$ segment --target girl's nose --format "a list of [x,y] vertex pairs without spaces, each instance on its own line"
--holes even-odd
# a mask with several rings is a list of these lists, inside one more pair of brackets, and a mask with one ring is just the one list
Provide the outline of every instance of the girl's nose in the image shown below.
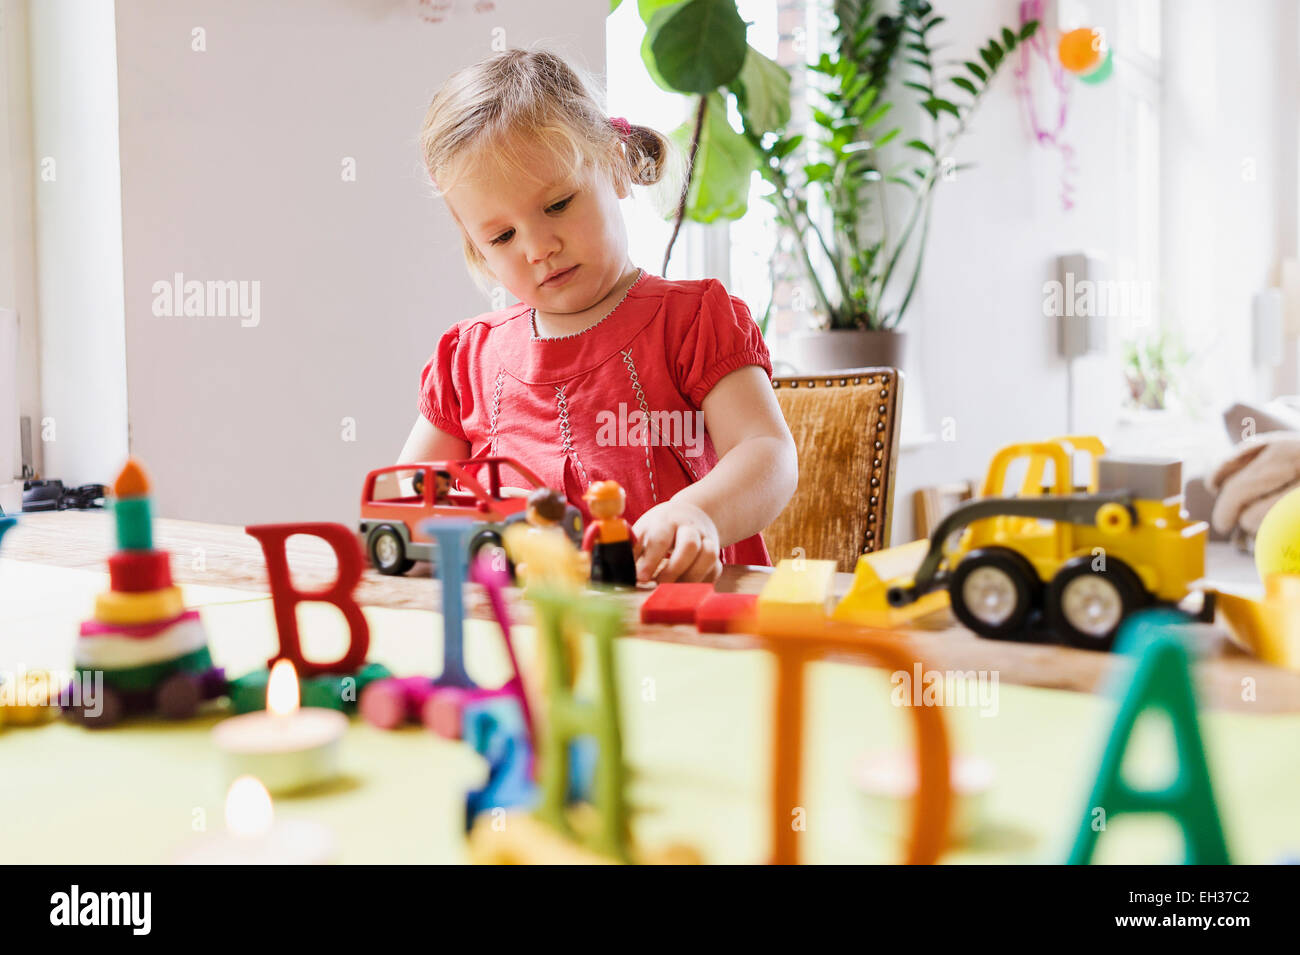
[[526,254],[530,264],[541,264],[560,251],[562,244],[556,234],[549,230],[531,232],[526,240]]

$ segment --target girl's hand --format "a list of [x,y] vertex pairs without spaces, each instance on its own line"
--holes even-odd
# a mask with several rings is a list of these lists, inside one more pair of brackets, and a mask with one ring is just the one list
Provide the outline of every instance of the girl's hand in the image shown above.
[[[691,582],[713,581],[721,573],[719,534],[714,522],[705,511],[691,504],[674,499],[660,504],[645,512],[632,528],[637,539],[634,549],[637,559],[638,579],[644,581],[654,578],[663,583],[676,581]],[[660,570],[660,564],[666,557],[668,562]]]

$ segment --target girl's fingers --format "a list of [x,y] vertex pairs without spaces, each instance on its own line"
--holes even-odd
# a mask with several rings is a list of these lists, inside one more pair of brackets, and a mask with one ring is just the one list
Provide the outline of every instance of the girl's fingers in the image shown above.
[[711,582],[716,580],[721,571],[721,566],[718,547],[715,541],[704,539],[698,555],[691,566],[680,578],[683,582]]
[[661,561],[667,556],[672,545],[674,528],[670,525],[665,527],[661,525],[653,528],[639,539],[643,545],[643,549],[637,561],[638,580],[649,580],[658,568]]
[[655,578],[661,583],[676,581],[692,567],[701,549],[701,536],[697,528],[689,525],[682,525],[677,528],[672,555],[666,567]]

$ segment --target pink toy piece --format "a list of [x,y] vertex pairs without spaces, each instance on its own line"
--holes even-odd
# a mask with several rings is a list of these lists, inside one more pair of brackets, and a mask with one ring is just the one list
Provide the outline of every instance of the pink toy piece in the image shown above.
[[440,687],[425,702],[421,710],[421,720],[424,725],[438,735],[448,739],[457,740],[461,738],[463,706],[472,696],[483,693],[483,691],[473,691],[455,687]]
[[513,678],[499,689],[468,689],[453,687],[435,687],[433,692],[425,701],[421,710],[421,719],[425,726],[445,739],[462,739],[465,707],[472,702],[499,697],[509,697],[519,702],[521,713],[525,712],[521,682],[517,678]]
[[359,711],[366,721],[382,729],[394,729],[419,716],[426,701],[434,689],[430,678],[421,676],[381,679],[367,686],[359,701]]
[[144,639],[153,637],[182,621],[189,620],[200,621],[200,613],[196,610],[189,610],[176,617],[160,621],[155,621],[145,624],[126,625],[118,624],[107,624],[94,620],[88,620],[81,623],[80,632],[81,637],[111,636]]
[[359,713],[365,721],[381,729],[394,729],[406,722],[407,710],[404,689],[396,678],[374,681],[363,691],[358,703]]

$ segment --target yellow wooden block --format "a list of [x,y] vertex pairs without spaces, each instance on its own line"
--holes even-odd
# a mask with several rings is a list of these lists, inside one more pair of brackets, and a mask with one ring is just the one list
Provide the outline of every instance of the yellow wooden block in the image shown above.
[[787,619],[790,615],[800,615],[821,619],[829,616],[834,605],[834,584],[837,562],[825,560],[785,559],[780,561],[758,597],[757,610],[759,622],[777,615]]
[[158,622],[179,616],[184,610],[182,594],[178,586],[140,593],[127,593],[110,591],[101,593],[96,597],[94,618],[101,623],[119,625],[132,625]]
[[[562,834],[527,811],[500,812],[491,809],[479,816],[470,834],[468,846],[471,863],[482,865],[607,865],[618,864],[617,860],[593,852]],[[642,850],[632,846],[633,861],[651,865],[698,865],[704,863],[701,855],[694,847],[682,844],[670,844],[651,850]],[[580,806],[574,810],[578,815],[589,808]]]
[[61,687],[54,683],[54,677],[46,671],[26,671],[16,680],[0,685],[0,723],[15,726],[34,726],[46,723],[59,714],[59,708],[55,703]]
[[1266,662],[1300,672],[1300,575],[1275,573],[1266,577],[1264,599],[1219,588],[1215,598],[1217,610],[1225,619],[1239,642],[1255,655]]

